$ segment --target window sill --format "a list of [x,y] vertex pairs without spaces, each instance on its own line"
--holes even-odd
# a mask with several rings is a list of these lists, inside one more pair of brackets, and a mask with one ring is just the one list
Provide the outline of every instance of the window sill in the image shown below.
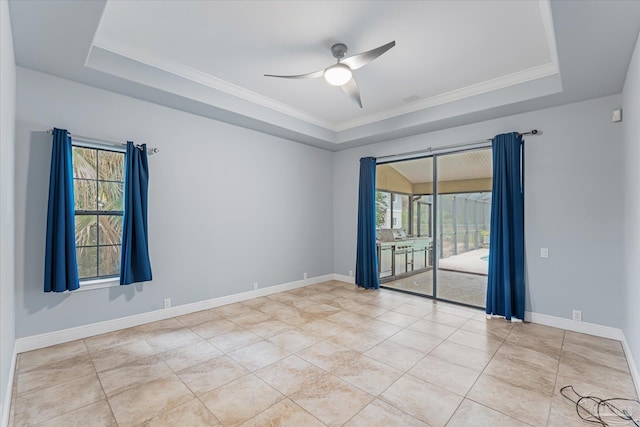
[[72,292],[87,291],[104,288],[120,286],[119,277],[114,278],[98,279],[90,280],[86,280],[80,281],[80,287],[76,290]]

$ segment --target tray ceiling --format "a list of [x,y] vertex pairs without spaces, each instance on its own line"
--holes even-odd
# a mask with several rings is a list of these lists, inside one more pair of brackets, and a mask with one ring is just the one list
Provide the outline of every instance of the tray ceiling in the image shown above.
[[[16,58],[18,65],[312,145],[336,150],[550,106],[620,92],[640,23],[640,2],[606,1],[581,2],[517,1],[189,1],[56,1],[10,0]],[[329,86],[323,79],[293,80],[266,78],[263,74],[299,74],[319,70],[334,62],[329,47],[339,41],[349,46],[348,56],[374,48],[395,39],[396,47],[354,73],[360,88],[364,108],[358,108],[338,88]]]

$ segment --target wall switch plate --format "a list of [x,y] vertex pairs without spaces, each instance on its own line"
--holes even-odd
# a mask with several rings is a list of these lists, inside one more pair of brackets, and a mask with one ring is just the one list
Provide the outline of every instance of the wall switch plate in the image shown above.
[[622,120],[622,111],[621,109],[617,109],[612,112],[612,116],[611,118],[612,122],[621,122]]
[[576,321],[582,321],[582,315],[580,310],[573,310],[572,315],[573,320]]
[[256,290],[258,289],[258,282],[254,282],[253,285],[253,289]]
[[541,248],[540,255],[541,258],[548,258],[549,256],[549,249],[547,248]]
[[308,277],[306,272],[304,273],[303,274],[303,279],[307,279]]
[[164,301],[164,308],[166,309],[171,307],[171,298],[165,298]]

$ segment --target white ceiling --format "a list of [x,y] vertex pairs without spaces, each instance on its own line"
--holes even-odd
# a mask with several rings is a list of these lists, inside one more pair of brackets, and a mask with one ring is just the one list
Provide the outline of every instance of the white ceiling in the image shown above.
[[[160,67],[189,68],[216,78],[219,88],[233,91],[242,88],[237,95],[253,98],[257,93],[269,104],[281,104],[314,122],[333,129],[343,129],[364,121],[372,121],[379,117],[391,117],[404,111],[408,98],[425,99],[510,76],[509,84],[530,79],[533,68],[535,77],[558,72],[551,59],[555,54],[555,46],[549,46],[540,5],[534,1],[515,2],[473,1],[439,2],[354,1],[340,2],[266,2],[262,1],[172,2],[112,1],[107,4],[94,40],[95,46]],[[322,79],[304,80],[283,80],[264,77],[265,73],[284,75],[299,74],[320,70],[336,62],[329,49],[335,42],[345,42],[349,48],[348,56],[372,49],[393,40],[397,46],[369,65],[354,72],[361,89],[364,108],[360,109],[345,96],[340,88],[332,87]],[[551,22],[547,7],[544,19]]]
[[[640,1],[550,2],[546,0],[496,1],[141,1],[10,0],[16,61],[18,65],[309,144],[333,150],[620,92],[640,24]],[[372,49],[395,39],[396,47],[354,73],[360,88],[364,109],[357,108],[340,90],[325,83],[323,79],[295,80],[269,78],[262,74],[299,74],[320,70],[334,62],[329,49],[333,43],[342,42],[349,46],[348,56]]]

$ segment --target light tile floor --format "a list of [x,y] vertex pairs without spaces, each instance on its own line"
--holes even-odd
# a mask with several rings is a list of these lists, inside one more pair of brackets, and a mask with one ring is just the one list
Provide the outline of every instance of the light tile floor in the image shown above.
[[330,426],[587,426],[576,417],[574,406],[558,394],[562,386],[572,384],[579,391],[609,397],[637,397],[620,342],[533,324],[512,324],[500,319],[486,320],[482,312],[387,290],[366,291],[345,283],[332,281],[42,349],[18,355],[10,424],[16,426]]

